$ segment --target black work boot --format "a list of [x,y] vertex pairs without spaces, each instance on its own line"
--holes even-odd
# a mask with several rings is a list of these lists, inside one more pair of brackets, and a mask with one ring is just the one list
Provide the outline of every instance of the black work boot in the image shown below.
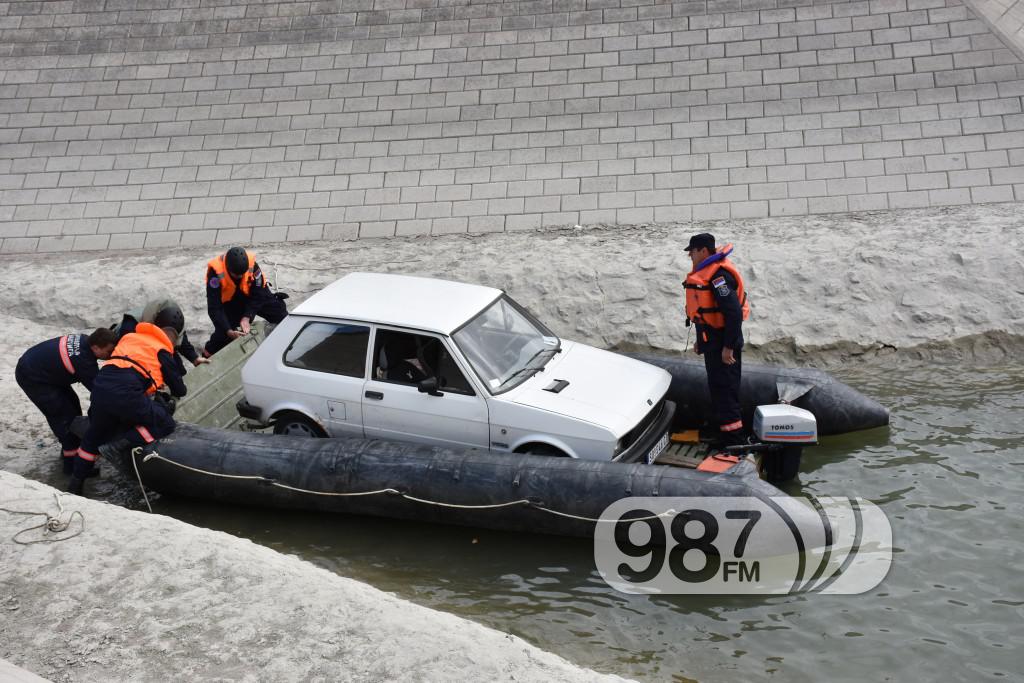
[[79,496],[83,495],[84,485],[84,479],[73,474],[69,480],[67,490],[68,492]]

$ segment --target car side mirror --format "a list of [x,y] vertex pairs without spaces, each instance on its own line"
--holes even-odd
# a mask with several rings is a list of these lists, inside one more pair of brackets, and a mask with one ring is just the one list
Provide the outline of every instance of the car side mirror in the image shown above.
[[429,377],[420,381],[417,386],[419,392],[434,396],[443,396],[443,393],[438,390],[438,381],[436,377]]

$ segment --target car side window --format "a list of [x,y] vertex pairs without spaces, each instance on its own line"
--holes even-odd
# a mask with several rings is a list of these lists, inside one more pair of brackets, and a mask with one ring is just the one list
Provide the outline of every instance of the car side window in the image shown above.
[[311,322],[304,326],[286,350],[284,356],[285,365],[292,367],[358,378],[365,378],[366,355],[369,339],[370,328],[366,326],[341,323]]
[[437,377],[439,391],[475,395],[474,391],[449,354],[442,341],[436,337],[384,329],[378,329],[374,349],[374,366],[373,377],[378,380],[417,386],[425,378]]

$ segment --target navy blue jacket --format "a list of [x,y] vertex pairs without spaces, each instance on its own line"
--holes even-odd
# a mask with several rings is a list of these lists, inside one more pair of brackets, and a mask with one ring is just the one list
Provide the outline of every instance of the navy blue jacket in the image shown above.
[[79,381],[91,391],[93,382],[99,370],[97,360],[88,343],[88,334],[70,334],[42,342],[28,349],[20,358],[17,365],[17,374],[26,381],[59,386],[70,386]]
[[[100,370],[101,380],[98,384],[103,386],[97,388],[97,393],[104,391],[114,391],[119,392],[135,390],[145,394],[153,382],[136,367],[125,367],[107,364]],[[157,354],[157,358],[160,364],[164,383],[172,395],[176,397],[182,397],[186,395],[187,389],[183,379],[183,371],[181,361],[177,355],[161,349]]]
[[[218,280],[213,270],[208,267],[206,275],[206,287],[208,314],[217,332],[225,333],[234,328],[243,317],[253,320],[260,309],[275,297],[265,281],[258,264],[254,262],[253,271],[254,280],[250,288],[250,295],[246,296],[238,285],[231,300],[226,303],[222,303],[220,286],[211,286],[211,283]],[[231,316],[229,319],[229,313],[226,309],[230,309]]]

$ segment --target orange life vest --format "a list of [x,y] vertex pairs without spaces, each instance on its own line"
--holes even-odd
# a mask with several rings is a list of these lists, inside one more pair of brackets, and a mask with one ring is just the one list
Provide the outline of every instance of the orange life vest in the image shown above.
[[139,322],[134,333],[126,334],[116,346],[107,364],[136,370],[140,374],[151,382],[145,393],[152,394],[165,384],[158,356],[159,350],[165,350],[173,354],[174,350],[172,343],[161,329],[150,323]]
[[[225,261],[226,254],[222,254],[208,261],[208,267],[214,274],[218,281],[218,286],[220,290],[222,303],[227,303],[234,297],[236,290],[236,284],[228,272]],[[240,289],[245,296],[249,296],[255,280],[254,275],[255,258],[252,253],[247,251],[248,263],[248,270],[241,280]]]
[[687,320],[721,330],[725,327],[725,317],[721,312],[714,294],[714,286],[711,281],[719,269],[725,270],[733,276],[737,284],[737,293],[742,309],[742,320],[748,320],[750,310],[742,277],[736,267],[727,257],[734,249],[730,244],[717,250],[723,257],[712,262],[699,269],[688,274],[683,284],[686,298],[686,314]]

